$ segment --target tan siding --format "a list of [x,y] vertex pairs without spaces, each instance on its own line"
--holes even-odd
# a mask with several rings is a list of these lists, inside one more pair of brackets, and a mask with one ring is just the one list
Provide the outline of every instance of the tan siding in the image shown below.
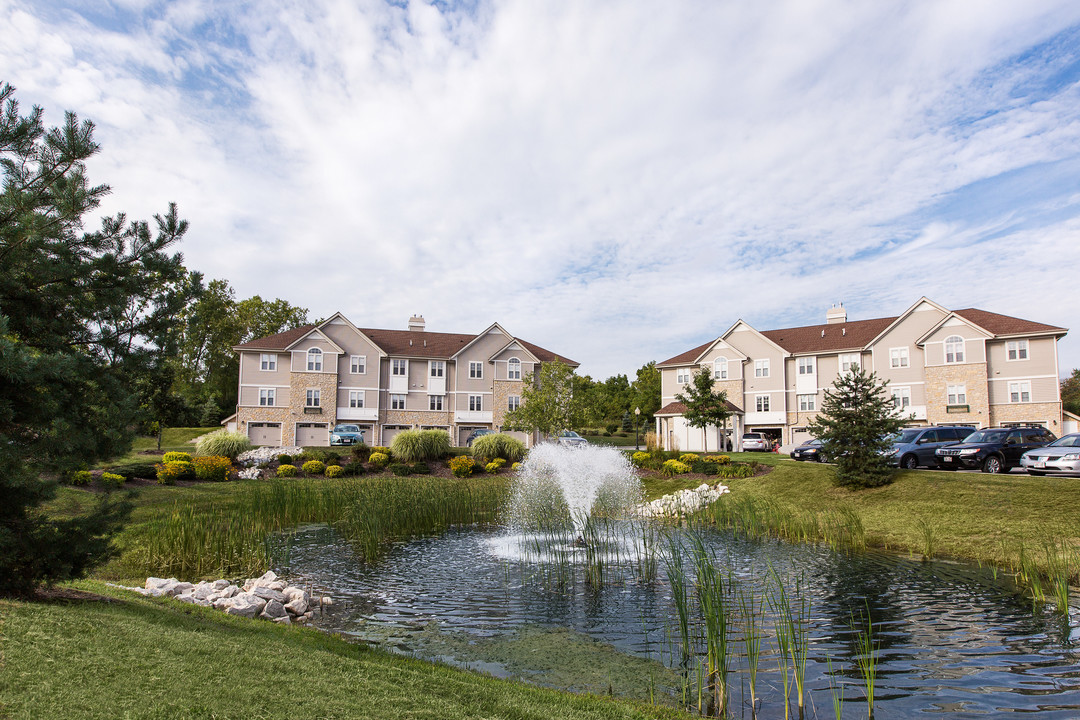
[[277,359],[277,371],[261,371],[261,352],[241,352],[240,356],[242,381],[245,385],[260,384],[264,386],[271,385],[289,385],[289,355],[285,353],[267,353],[274,355]]
[[1056,340],[1052,338],[1034,338],[1028,340],[1028,360],[1007,361],[1007,341],[1001,340],[992,341],[987,343],[987,352],[989,356],[989,363],[992,373],[998,373],[1002,376],[1014,377],[1018,376],[1047,375],[1054,375],[1057,370],[1056,365]]
[[324,354],[323,363],[324,372],[335,372],[335,357],[337,352],[329,342],[321,339],[310,338],[302,341],[294,348],[291,354],[291,369],[295,372],[307,372],[307,351],[316,347],[322,350]]

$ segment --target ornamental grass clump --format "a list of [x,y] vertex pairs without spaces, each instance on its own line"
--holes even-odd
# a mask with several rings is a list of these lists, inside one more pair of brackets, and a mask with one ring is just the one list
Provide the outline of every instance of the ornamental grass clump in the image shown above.
[[222,430],[200,436],[196,442],[196,454],[200,456],[215,456],[224,457],[233,460],[241,453],[251,449],[252,444],[248,436],[242,433]]
[[524,458],[526,451],[524,443],[505,433],[498,433],[481,436],[473,442],[472,451],[474,457],[482,457],[492,460],[499,458],[511,463],[520,461]]
[[447,432],[440,430],[409,430],[396,434],[391,443],[390,450],[395,459],[403,463],[437,460],[450,455],[450,438]]

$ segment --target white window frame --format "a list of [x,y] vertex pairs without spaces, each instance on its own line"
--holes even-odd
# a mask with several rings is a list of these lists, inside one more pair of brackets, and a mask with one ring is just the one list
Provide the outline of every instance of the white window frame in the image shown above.
[[947,405],[968,405],[966,397],[966,384],[961,384],[957,385],[947,385]]
[[1017,382],[1010,382],[1008,386],[1009,388],[1009,403],[1027,403],[1031,402],[1031,385],[1030,381],[1021,381]]
[[349,390],[349,408],[364,408],[365,392],[361,390]]
[[262,353],[260,356],[260,371],[276,371],[277,367],[277,355],[272,353]]
[[895,410],[902,411],[907,408],[911,407],[911,388],[908,386],[900,386],[891,388],[891,395]]
[[307,372],[321,372],[323,367],[323,351],[317,347],[307,349],[306,362]]
[[839,354],[839,360],[840,372],[843,373],[847,372],[855,368],[861,367],[861,355],[858,353],[848,353],[844,354]]
[[1021,361],[1029,359],[1029,348],[1027,339],[1022,340],[1008,341],[1006,345],[1006,360],[1011,362],[1014,361]]
[[321,393],[320,389],[314,388],[307,388],[305,395],[305,407],[321,407]]
[[271,407],[275,406],[276,400],[276,390],[273,388],[259,388],[259,407]]
[[958,335],[953,335],[946,338],[943,345],[944,349],[944,362],[947,364],[957,364],[965,362],[965,342],[964,338]]
[[754,371],[755,377],[761,378],[770,377],[770,360],[766,358],[766,359],[755,360],[755,367]]
[[429,376],[433,378],[445,378],[445,361],[429,361]]
[[728,359],[725,357],[718,357],[714,362],[714,379],[719,380],[724,380],[728,379]]
[[483,363],[476,361],[469,361],[469,375],[470,379],[483,379]]
[[508,411],[514,411],[520,407],[520,396],[510,395],[508,398]]
[[366,355],[352,355],[350,358],[350,374],[366,374]]
[[905,346],[901,347],[890,348],[890,368],[906,368],[910,366],[910,361],[909,348]]
[[800,412],[807,412],[816,411],[816,395],[811,394],[797,395],[798,406]]
[[408,359],[394,358],[391,361],[391,375],[399,377],[408,377]]
[[757,412],[769,412],[771,405],[771,397],[767,394],[755,395],[755,405]]
[[429,411],[444,411],[444,396],[440,395],[429,395]]
[[390,410],[406,410],[407,394],[390,394]]
[[797,371],[799,375],[811,375],[815,374],[815,366],[814,357],[806,356],[808,357],[801,357],[797,358]]
[[510,380],[521,380],[521,363],[520,359],[516,357],[512,357],[507,362],[507,378]]
[[677,383],[681,384],[685,384],[689,383],[690,379],[690,368],[677,368]]
[[483,395],[473,395],[468,395],[469,411],[474,412],[481,412],[483,409]]

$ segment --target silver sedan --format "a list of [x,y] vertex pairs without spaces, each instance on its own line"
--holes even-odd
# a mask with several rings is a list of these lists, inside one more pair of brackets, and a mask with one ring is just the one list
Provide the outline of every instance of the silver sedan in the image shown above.
[[1027,451],[1021,456],[1020,464],[1029,474],[1039,476],[1050,474],[1080,474],[1080,433],[1075,433],[1064,436],[1048,445]]

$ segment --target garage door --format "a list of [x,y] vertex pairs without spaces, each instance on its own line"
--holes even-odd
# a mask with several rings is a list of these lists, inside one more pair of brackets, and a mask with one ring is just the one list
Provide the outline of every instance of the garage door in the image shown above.
[[281,446],[281,423],[252,423],[248,422],[248,436],[254,446],[272,446],[277,447]]
[[382,436],[382,445],[389,448],[394,436],[404,431],[411,429],[411,426],[401,426],[387,425],[383,427]]
[[324,423],[301,423],[296,425],[296,444],[302,447],[317,446],[329,446],[329,434],[328,425]]
[[796,427],[792,429],[791,443],[796,445],[800,445],[808,440],[812,439],[812,436],[806,428],[802,427]]

